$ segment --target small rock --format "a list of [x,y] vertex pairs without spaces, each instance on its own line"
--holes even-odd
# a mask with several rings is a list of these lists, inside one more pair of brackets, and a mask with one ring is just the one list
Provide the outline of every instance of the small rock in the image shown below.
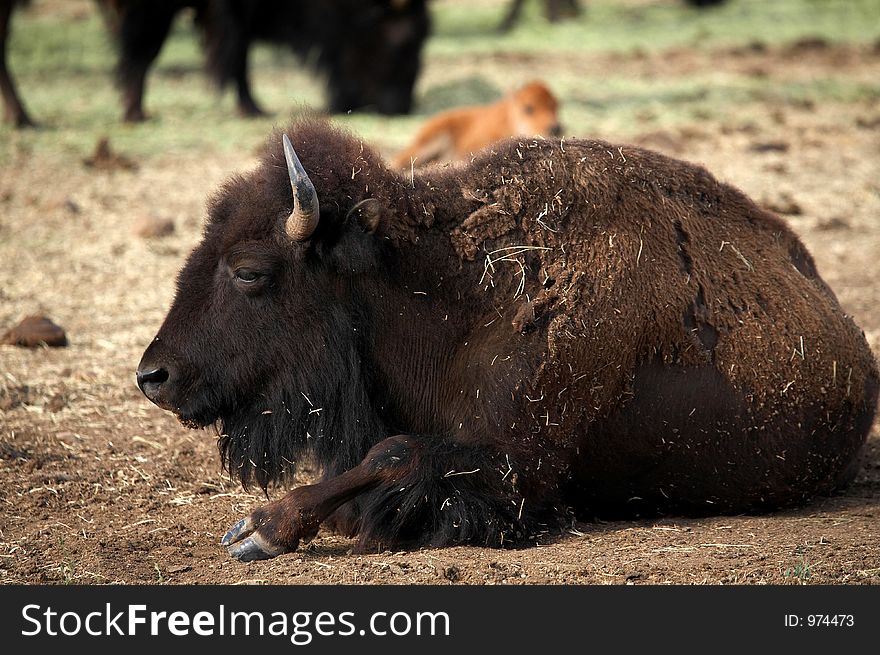
[[452,565],[444,568],[442,573],[444,578],[454,583],[459,581],[461,579],[461,575],[459,570],[456,566]]
[[768,209],[777,213],[787,215],[793,215],[798,216],[804,214],[801,206],[794,200],[790,194],[782,191],[776,199],[765,199],[764,206]]
[[789,167],[787,163],[783,161],[776,161],[767,163],[762,167],[766,170],[775,173],[784,175],[789,173]]
[[769,141],[767,142],[755,142],[750,145],[749,149],[754,152],[787,152],[790,146],[787,142],[779,141]]
[[54,413],[60,411],[65,408],[68,404],[67,399],[63,394],[58,393],[58,394],[53,395],[45,405],[45,408],[49,411]]
[[106,170],[110,171],[118,169],[127,170],[136,170],[138,166],[134,161],[127,157],[119,154],[113,151],[110,145],[109,138],[105,136],[100,139],[97,144],[93,155],[83,160],[84,166],[98,170]]
[[50,199],[44,204],[44,208],[48,211],[65,211],[71,214],[78,214],[82,211],[80,205],[70,197],[65,195],[61,195]]
[[847,230],[851,228],[850,224],[844,219],[838,216],[835,216],[819,222],[816,227],[817,230],[827,231],[840,230]]
[[815,101],[809,98],[795,98],[790,100],[788,104],[791,106],[806,110],[811,112],[815,110],[816,106]]
[[165,571],[170,574],[182,573],[190,570],[193,568],[189,565],[178,565],[170,567]]
[[31,404],[30,395],[30,387],[26,386],[0,388],[0,411],[8,411],[22,405]]
[[63,347],[68,345],[65,331],[45,316],[33,315],[23,319],[20,323],[9,330],[0,338],[0,343],[25,347],[37,347],[43,344],[53,347]]
[[4,460],[15,461],[15,460],[26,461],[31,458],[31,453],[25,449],[20,449],[11,444],[3,442],[0,442],[0,460]]
[[172,219],[150,214],[142,216],[133,223],[132,228],[132,232],[137,236],[147,239],[165,237],[175,232],[175,225]]
[[745,72],[748,76],[763,79],[769,77],[769,73],[768,69],[764,66],[760,65],[754,65],[746,68]]
[[858,127],[866,129],[876,129],[880,128],[880,115],[876,116],[870,116],[872,117],[862,116],[858,117],[855,122]]
[[786,48],[789,54],[798,55],[808,52],[815,51],[824,51],[829,49],[831,45],[827,39],[817,36],[808,36],[799,39]]

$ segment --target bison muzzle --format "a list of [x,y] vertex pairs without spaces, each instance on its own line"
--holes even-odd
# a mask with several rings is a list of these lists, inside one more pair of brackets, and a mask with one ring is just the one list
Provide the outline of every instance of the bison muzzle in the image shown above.
[[511,139],[465,165],[405,176],[388,169],[370,147],[321,121],[307,119],[271,137],[257,169],[227,181],[211,201],[204,236],[180,272],[175,301],[138,368],[138,383],[148,398],[192,427],[216,426],[222,464],[246,486],[289,482],[304,459],[320,467],[320,481],[296,488],[235,524],[222,542],[241,561],[292,552],[325,525],[358,539],[359,549],[471,543],[492,546],[529,543],[577,518],[683,513],[697,515],[758,511],[799,504],[844,486],[855,474],[877,403],[879,371],[864,337],[818,274],[811,256],[785,223],[697,166],[634,147],[587,140]]

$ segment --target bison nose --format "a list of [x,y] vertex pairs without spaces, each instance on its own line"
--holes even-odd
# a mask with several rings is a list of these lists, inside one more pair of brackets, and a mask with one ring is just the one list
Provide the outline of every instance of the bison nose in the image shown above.
[[562,135],[562,129],[561,125],[557,123],[557,124],[552,125],[550,128],[550,132],[551,136],[558,137]]
[[138,386],[147,398],[154,402],[157,402],[157,398],[162,385],[169,378],[169,374],[167,370],[163,368],[152,368],[148,370],[137,370],[136,377]]

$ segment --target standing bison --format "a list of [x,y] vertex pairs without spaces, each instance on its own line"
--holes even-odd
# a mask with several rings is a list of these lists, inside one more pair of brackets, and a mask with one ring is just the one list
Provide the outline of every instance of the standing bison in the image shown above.
[[[254,41],[266,41],[287,46],[312,64],[326,77],[330,112],[365,109],[387,114],[406,114],[411,110],[414,86],[420,69],[422,49],[430,28],[427,0],[248,0],[96,0],[118,44],[117,79],[122,90],[123,118],[131,123],[146,119],[143,106],[147,73],[160,52],[177,14],[186,9],[195,10],[195,21],[203,33],[209,72],[220,87],[234,83],[240,114],[250,116],[264,113],[252,95],[248,70],[248,56]],[[11,13],[19,0],[0,0],[0,94],[3,98],[6,120],[19,127],[34,125],[19,96],[5,60]]]
[[699,167],[638,148],[584,140],[510,140],[461,167],[439,169],[411,178],[392,171],[365,144],[318,121],[304,121],[271,138],[258,169],[230,179],[213,199],[204,237],[180,273],[175,303],[138,367],[137,382],[148,398],[193,428],[216,424],[223,463],[244,485],[290,480],[304,457],[321,465],[322,481],[297,488],[237,523],[222,541],[241,561],[277,556],[314,537],[322,523],[359,538],[360,548],[471,543],[492,546],[523,543],[570,520],[571,513],[587,517],[666,513],[709,514],[765,510],[801,503],[851,481],[878,402],[878,370],[863,336],[819,276],[809,253],[783,222]]
[[143,97],[147,72],[160,51],[176,15],[187,6],[196,11],[196,23],[203,29],[208,68],[218,85],[234,84],[240,113],[249,116],[264,113],[252,96],[248,73],[248,55],[254,41],[264,41],[287,46],[313,64],[327,79],[329,109],[333,112],[367,109],[387,114],[406,114],[411,110],[413,90],[420,67],[421,50],[430,28],[426,0],[248,0],[99,0],[116,33],[119,46],[118,78],[123,92],[124,117],[128,121],[144,120]]

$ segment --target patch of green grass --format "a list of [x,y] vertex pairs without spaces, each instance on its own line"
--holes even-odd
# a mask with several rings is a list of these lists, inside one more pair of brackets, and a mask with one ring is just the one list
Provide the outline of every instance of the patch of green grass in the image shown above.
[[720,6],[703,10],[687,7],[682,0],[631,5],[618,0],[590,0],[578,19],[552,24],[544,19],[539,2],[526,3],[521,20],[511,32],[505,35],[493,34],[502,17],[505,4],[475,6],[466,2],[436,2],[435,37],[428,46],[428,55],[455,55],[464,52],[596,52],[667,49],[673,47],[715,47],[725,45],[740,45],[755,41],[774,43],[818,35],[831,41],[870,42],[880,37],[880,5],[874,0],[730,0]]
[[811,574],[810,566],[807,561],[805,547],[799,547],[797,553],[801,559],[799,562],[792,567],[786,569],[783,573],[783,577],[786,578],[795,579],[804,584],[809,578]]
[[623,134],[670,127],[702,117],[732,116],[736,107],[758,102],[780,105],[800,106],[830,101],[847,103],[880,99],[880,85],[838,78],[817,77],[809,81],[795,80],[782,83],[731,75],[696,75],[653,80],[631,80],[617,77],[608,79],[586,78],[583,87],[561,85],[563,123],[569,128],[584,134],[596,136],[593,126]]
[[[807,37],[866,44],[880,40],[880,3],[873,0],[730,0],[718,9],[696,10],[677,0],[632,3],[618,0],[590,0],[579,19],[552,25],[544,20],[539,2],[528,2],[521,22],[504,36],[495,31],[508,3],[437,0],[431,4],[435,27],[423,54],[424,68],[417,86],[416,115],[392,118],[368,114],[337,116],[333,120],[389,151],[404,146],[428,114],[453,106],[488,102],[527,77],[542,76],[561,99],[562,120],[571,135],[632,134],[712,117],[735,116],[739,108],[754,102],[846,102],[878,99],[880,82],[822,75],[782,81],[720,71],[634,77],[609,65],[597,70],[577,59],[605,52],[656,51],[678,48],[712,49],[761,42],[772,45]],[[147,82],[145,108],[154,118],[142,125],[123,125],[118,91],[113,83],[114,47],[96,10],[79,20],[63,19],[48,12],[20,11],[14,16],[9,61],[31,115],[45,127],[36,131],[17,131],[0,126],[0,166],[34,157],[65,163],[88,156],[101,136],[108,136],[114,148],[139,160],[188,153],[251,154],[274,126],[307,109],[324,106],[323,80],[285,49],[263,45],[254,48],[251,59],[253,89],[259,101],[274,114],[262,119],[239,119],[231,89],[221,94],[203,73],[203,59],[190,14],[181,14]]]
[[69,585],[74,583],[76,570],[76,564],[69,554],[65,545],[63,537],[59,537],[59,548],[61,551],[63,559],[60,569],[63,584]]
[[108,136],[115,148],[137,157],[196,150],[221,152],[251,150],[264,138],[274,123],[305,106],[322,106],[322,84],[290,54],[281,49],[258,45],[252,54],[253,84],[259,99],[278,112],[275,116],[246,120],[239,119],[231,89],[221,94],[203,72],[203,59],[189,14],[181,14],[147,80],[145,107],[152,120],[142,124],[122,124],[120,96],[114,80],[115,50],[98,13],[83,21],[60,21],[49,15],[32,16],[20,11],[14,18],[9,62],[28,110],[41,126],[41,130],[17,132],[6,126],[0,127],[0,161],[25,147],[30,154],[68,153],[83,157],[93,149],[99,136]]

